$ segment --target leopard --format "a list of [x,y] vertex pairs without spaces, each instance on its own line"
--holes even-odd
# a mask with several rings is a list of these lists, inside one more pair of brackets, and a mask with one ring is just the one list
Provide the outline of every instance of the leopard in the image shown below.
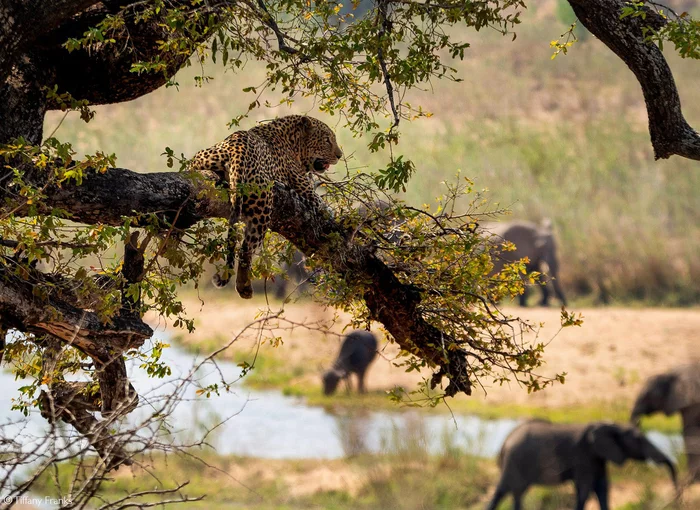
[[262,244],[271,221],[274,203],[274,182],[279,182],[296,192],[304,204],[317,210],[325,210],[326,206],[321,197],[315,193],[314,176],[325,172],[343,158],[343,152],[338,145],[334,131],[324,122],[306,115],[288,115],[258,125],[250,129],[235,132],[219,143],[196,153],[189,165],[189,169],[216,183],[228,188],[231,204],[231,210],[225,252],[225,266],[221,275],[216,273],[212,281],[217,288],[227,285],[234,272],[237,242],[236,223],[244,222],[243,242],[238,255],[238,268],[236,272],[236,290],[243,299],[250,299],[253,295],[251,276],[252,260]]

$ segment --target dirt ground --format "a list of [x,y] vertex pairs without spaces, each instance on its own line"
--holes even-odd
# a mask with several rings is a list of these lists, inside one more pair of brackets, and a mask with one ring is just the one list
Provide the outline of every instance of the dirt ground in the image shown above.
[[[700,309],[603,308],[571,309],[583,315],[584,325],[560,330],[559,308],[519,308],[505,308],[506,313],[543,324],[538,341],[549,342],[545,350],[546,367],[540,372],[544,375],[567,372],[566,382],[530,395],[516,384],[494,386],[483,380],[486,392],[476,391],[472,397],[494,403],[524,404],[551,407],[632,400],[647,377],[677,365],[700,360]],[[274,347],[268,343],[260,344],[260,354],[276,358],[295,368],[299,381],[316,383],[324,368],[330,366],[341,342],[343,329],[349,322],[349,316],[308,302],[287,304],[282,318],[267,323],[263,332],[258,324],[244,331],[245,327],[259,317],[266,304],[261,301],[247,302],[224,295],[209,294],[203,297],[203,303],[193,296],[184,302],[188,313],[196,317],[196,331],[192,334],[167,328],[168,334],[175,335],[180,342],[201,348],[204,353],[231,343],[222,356],[252,361],[261,337],[277,336],[283,344]],[[369,391],[388,389],[398,385],[409,388],[421,378],[414,373],[408,374],[394,365],[398,349],[395,344],[388,342],[378,325],[373,328],[380,339],[380,354],[368,373],[367,382]],[[273,303],[271,309],[276,312],[280,306]],[[330,334],[321,330],[330,325]],[[527,341],[535,341],[534,334]]]

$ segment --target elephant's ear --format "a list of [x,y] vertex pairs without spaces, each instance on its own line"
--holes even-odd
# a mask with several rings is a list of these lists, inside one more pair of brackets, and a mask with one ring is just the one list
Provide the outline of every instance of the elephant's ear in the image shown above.
[[691,365],[681,368],[674,373],[668,375],[669,381],[668,397],[665,402],[663,412],[668,415],[675,413],[700,402],[700,365]]
[[663,401],[662,412],[667,415],[671,415],[677,413],[683,408],[687,406],[687,390],[686,386],[677,374],[664,374],[658,377],[658,383],[664,396]]
[[621,435],[619,430],[615,425],[609,424],[596,424],[587,428],[584,434],[584,439],[597,457],[613,462],[619,465],[623,464],[627,457],[620,443],[621,439]]

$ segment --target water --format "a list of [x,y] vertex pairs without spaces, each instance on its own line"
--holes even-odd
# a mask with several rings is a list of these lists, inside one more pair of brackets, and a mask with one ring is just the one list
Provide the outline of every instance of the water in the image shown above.
[[[241,381],[232,385],[235,390],[206,398],[197,394],[197,389],[222,380],[235,381],[241,372],[235,364],[217,361],[217,366],[206,364],[197,371],[192,383],[180,388],[183,401],[176,406],[170,419],[171,427],[170,439],[179,443],[197,439],[210,424],[226,420],[207,440],[218,453],[277,459],[324,458],[333,459],[360,452],[377,452],[411,446],[392,444],[403,436],[436,454],[449,446],[475,455],[491,458],[496,455],[509,432],[518,424],[518,420],[485,420],[471,416],[419,413],[411,412],[361,411],[338,415],[321,408],[306,406],[302,399],[285,396],[276,391],[253,391],[244,387]],[[128,418],[134,423],[151,413],[161,400],[179,387],[177,382],[189,374],[195,362],[194,356],[172,346],[165,350],[162,358],[172,369],[172,375],[164,379],[152,379],[133,362],[129,368],[132,383],[141,395],[143,405]],[[10,421],[20,421],[24,416],[16,411],[10,411],[11,399],[25,382],[17,381],[8,371],[0,371],[0,424]],[[682,449],[682,437],[650,432],[647,437],[658,447],[672,457]],[[29,431],[40,436],[46,422],[36,412],[29,417]]]

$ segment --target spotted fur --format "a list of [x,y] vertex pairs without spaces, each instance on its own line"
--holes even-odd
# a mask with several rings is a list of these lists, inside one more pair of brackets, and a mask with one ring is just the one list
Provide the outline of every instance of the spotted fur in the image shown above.
[[342,154],[332,130],[323,122],[307,116],[291,115],[262,124],[247,131],[238,131],[213,147],[199,151],[192,160],[190,168],[219,183],[228,183],[232,206],[227,245],[226,268],[223,276],[215,275],[214,284],[221,287],[227,284],[234,269],[236,245],[235,224],[242,220],[245,224],[244,240],[240,250],[236,280],[236,289],[242,298],[252,298],[252,289],[250,273],[253,254],[259,249],[269,225],[273,203],[273,182],[278,181],[295,190],[302,199],[318,206],[323,206],[321,199],[314,191],[312,174],[323,172],[338,162]]

